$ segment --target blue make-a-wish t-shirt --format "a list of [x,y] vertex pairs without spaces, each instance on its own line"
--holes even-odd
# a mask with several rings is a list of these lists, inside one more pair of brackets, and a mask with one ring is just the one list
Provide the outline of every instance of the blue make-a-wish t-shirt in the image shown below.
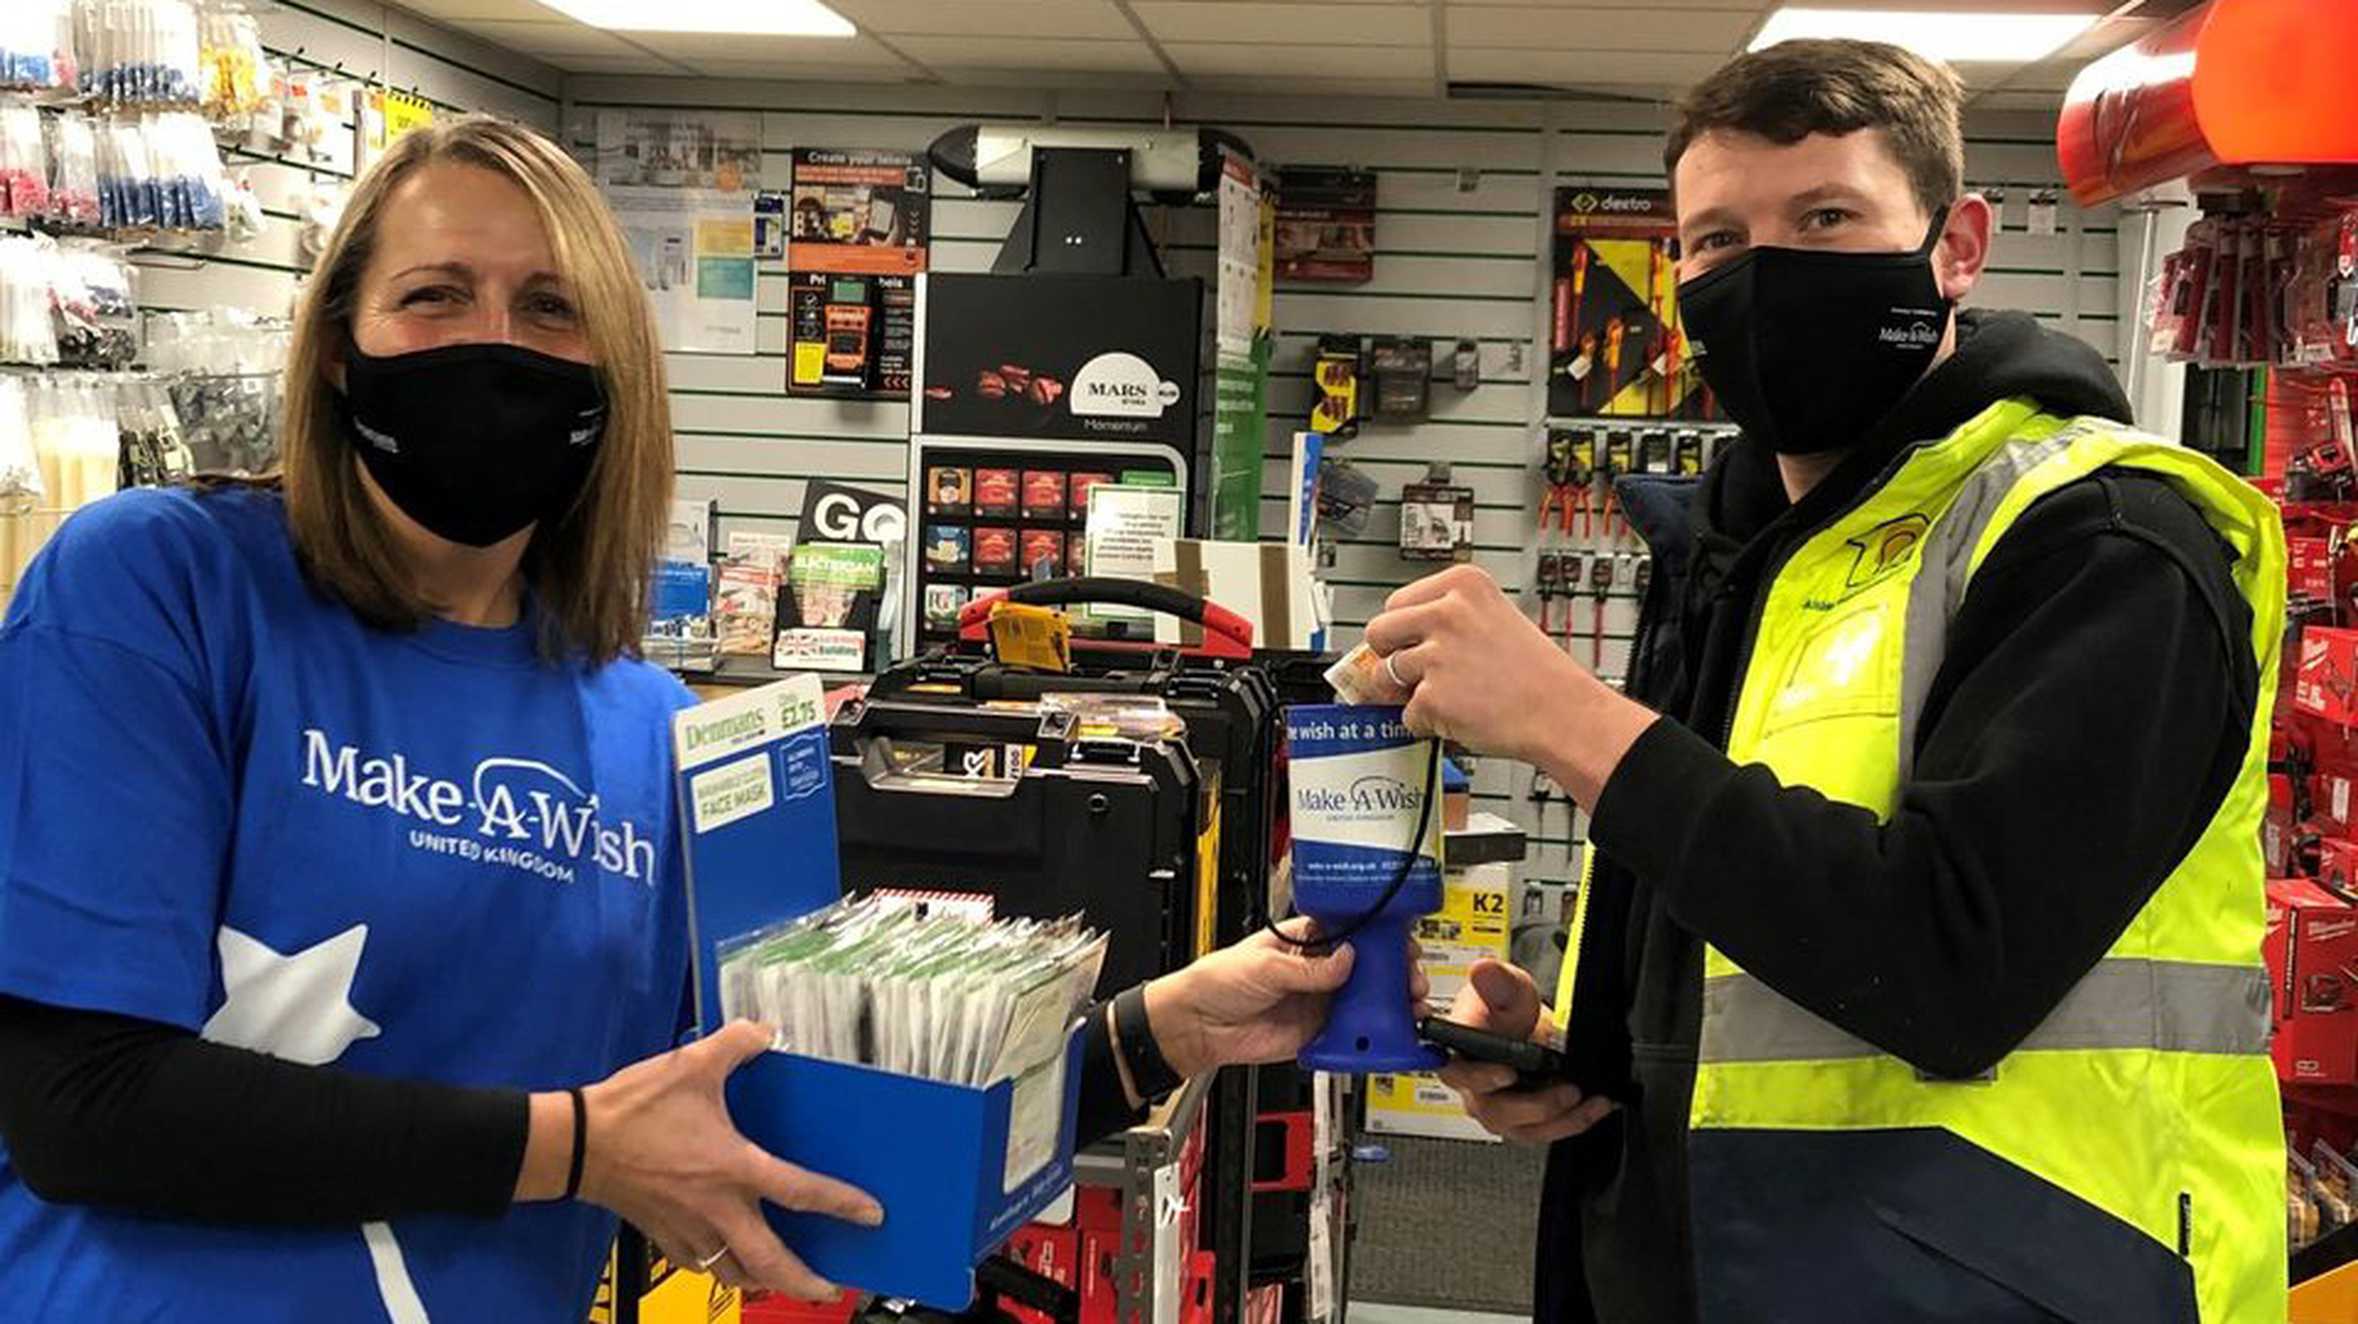
[[[298,1062],[393,1078],[544,1090],[591,1082],[673,1043],[686,969],[685,905],[668,774],[668,716],[689,699],[674,677],[642,662],[560,667],[537,659],[533,625],[490,631],[437,622],[411,635],[372,630],[301,577],[280,501],[270,494],[139,491],[109,499],[71,518],[24,578],[0,634],[0,994],[148,1019]],[[0,1316],[49,1320],[473,1320],[577,1322],[585,1317],[614,1220],[586,1204],[518,1205],[496,1219],[421,1215],[378,1224],[296,1229],[212,1225],[46,1203],[28,1191],[0,1149]]]

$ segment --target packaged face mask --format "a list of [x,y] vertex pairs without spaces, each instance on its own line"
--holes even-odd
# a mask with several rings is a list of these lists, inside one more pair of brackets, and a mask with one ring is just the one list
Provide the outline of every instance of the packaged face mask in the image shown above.
[[796,921],[742,936],[719,946],[719,987],[725,1017],[755,1019],[775,1027],[777,1049],[972,1087],[1028,1072],[1055,1054],[1098,979],[1107,939],[1076,919],[986,921],[950,912],[923,913],[910,901],[873,897],[846,901]]

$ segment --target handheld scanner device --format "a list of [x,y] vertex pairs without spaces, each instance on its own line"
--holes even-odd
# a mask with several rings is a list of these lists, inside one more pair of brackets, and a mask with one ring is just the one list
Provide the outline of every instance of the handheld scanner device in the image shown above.
[[1409,990],[1408,937],[1411,924],[1442,905],[1439,745],[1408,732],[1398,706],[1340,705],[1289,706],[1285,715],[1292,800],[1290,849],[1295,906],[1318,922],[1322,946],[1349,940],[1355,952],[1351,977],[1332,999],[1327,1023],[1299,1056],[1304,1068],[1354,1074],[1436,1070],[1447,1060],[1444,1052],[1419,1041]]

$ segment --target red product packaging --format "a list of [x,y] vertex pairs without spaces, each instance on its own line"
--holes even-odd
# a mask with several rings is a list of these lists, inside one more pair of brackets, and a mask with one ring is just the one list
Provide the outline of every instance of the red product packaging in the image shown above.
[[2291,875],[2294,871],[2289,864],[2294,836],[2294,795],[2290,778],[2282,774],[2271,774],[2269,778],[2270,798],[2264,819],[2262,837],[2265,866],[2271,875]]
[[974,471],[973,506],[976,514],[1013,516],[1019,511],[1020,497],[1018,471],[1011,468],[979,468]]
[[1067,480],[1064,472],[1053,470],[1026,470],[1022,477],[1022,513],[1025,519],[1062,520],[1067,512]]
[[2310,625],[2301,631],[2297,677],[2294,689],[2294,704],[2299,710],[2344,726],[2358,724],[2358,630]]
[[2269,883],[2270,906],[2284,909],[2281,966],[2270,968],[2286,1010],[2270,1045],[2281,1079],[2313,1084],[2344,1085],[2358,1083],[2358,911],[2310,880],[2279,879]]
[[1072,516],[1075,520],[1085,519],[1088,507],[1088,492],[1096,486],[1113,484],[1116,480],[1114,474],[1099,472],[1075,472],[1070,475],[1070,494],[1069,505]]
[[2303,536],[2287,537],[2290,590],[2294,596],[2303,596],[2320,601],[2333,601],[2336,596],[2336,579],[2337,539],[2329,536]]
[[1048,577],[1054,577],[1064,574],[1065,558],[1065,536],[1060,530],[1028,528],[1022,531],[1020,567],[1025,575],[1033,575],[1044,563]]
[[1018,538],[1016,530],[1010,527],[998,526],[978,526],[974,531],[973,564],[978,571],[1001,573],[1012,573],[1017,567]]
[[2344,898],[2358,895],[2358,841],[2338,836],[2328,836],[2319,840],[2319,862],[2315,881],[2326,890]]
[[2272,1027],[2288,1018],[2291,1012],[2291,998],[2288,968],[2293,890],[2307,880],[2272,877],[2266,881],[2266,922],[2261,953],[2270,977],[2270,1021]]

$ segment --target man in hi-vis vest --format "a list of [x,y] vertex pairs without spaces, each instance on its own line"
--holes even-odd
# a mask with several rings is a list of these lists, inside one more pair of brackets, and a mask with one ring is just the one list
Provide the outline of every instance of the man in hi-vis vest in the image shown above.
[[2127,403],[2097,352],[2021,313],[1954,311],[1991,261],[1993,205],[1964,189],[1959,85],[1948,71],[1887,45],[1795,41],[1734,60],[1681,101],[1666,153],[1680,231],[1678,307],[1718,406],[1744,433],[1698,483],[1632,482],[1625,505],[1656,560],[1624,697],[1549,642],[1481,571],[1459,567],[1399,590],[1366,634],[1413,693],[1409,724],[1537,765],[1589,813],[1592,845],[1551,1013],[1520,971],[1482,965],[1454,1014],[1511,1034],[1561,1040],[1574,1083],[1514,1092],[1505,1069],[1459,1063],[1446,1076],[1492,1131],[1552,1146],[1538,1254],[1540,1321],[2108,1322],[2278,1324],[2286,1317],[2283,1140],[2266,1040],[2261,832],[2268,722],[2286,585],[2281,529],[2271,505],[2210,461],[2132,430]]

